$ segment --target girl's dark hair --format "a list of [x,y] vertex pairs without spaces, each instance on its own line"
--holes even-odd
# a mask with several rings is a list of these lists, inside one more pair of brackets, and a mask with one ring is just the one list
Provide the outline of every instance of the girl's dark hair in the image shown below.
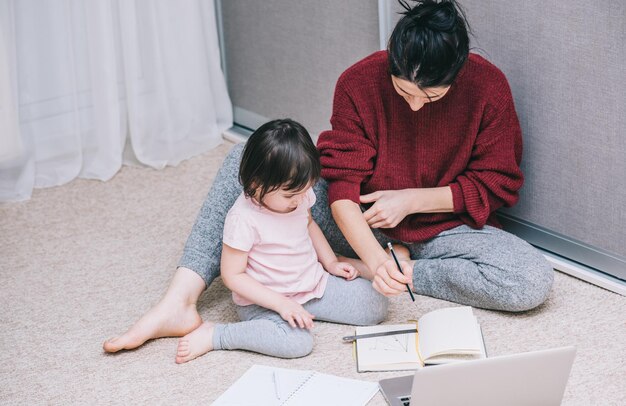
[[451,85],[468,57],[469,51],[469,26],[461,6],[453,0],[417,0],[412,8],[405,0],[398,0],[405,10],[402,17],[395,27],[388,43],[388,58],[391,75],[410,81],[421,89],[431,87],[438,87]]
[[259,199],[261,203],[265,195],[279,188],[284,188],[291,191],[299,191],[316,182],[320,176],[321,169],[319,153],[306,129],[300,124],[290,119],[280,119],[268,122],[259,127],[249,138],[244,149],[239,171],[239,180],[246,196],[251,197],[259,191]]

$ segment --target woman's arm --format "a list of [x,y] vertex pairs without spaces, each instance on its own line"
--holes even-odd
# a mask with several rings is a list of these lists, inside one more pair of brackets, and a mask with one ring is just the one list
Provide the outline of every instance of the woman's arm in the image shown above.
[[501,207],[511,207],[519,200],[519,191],[523,184],[524,178],[520,166],[522,155],[522,137],[519,123],[508,84],[502,74],[499,87],[492,92],[493,96],[496,100],[486,106],[481,123],[481,127],[475,141],[472,151],[472,155],[464,172],[458,175],[454,181],[449,184],[452,191],[454,206],[454,213],[458,214],[462,221],[474,228],[482,228],[487,222],[492,213]]
[[359,205],[349,200],[338,200],[331,204],[331,210],[335,221],[350,245],[372,273],[364,276],[372,281],[374,288],[384,295],[397,295],[407,290],[405,284],[412,286],[412,268],[407,262],[401,261],[403,273],[399,272],[395,263],[386,253],[375,238],[360,209]]
[[448,186],[443,187],[427,188],[415,188],[399,190],[384,190],[360,196],[361,203],[374,203],[363,215],[369,226],[373,228],[393,228],[403,220],[407,215],[418,213],[440,213],[453,211],[453,200],[451,188]]
[[224,284],[232,291],[252,302],[258,305],[274,311],[280,314],[282,318],[289,322],[292,327],[312,328],[314,316],[309,313],[298,303],[266,287],[259,282],[248,275],[246,271],[248,256],[247,252],[235,249],[223,243],[221,262],[221,274]]

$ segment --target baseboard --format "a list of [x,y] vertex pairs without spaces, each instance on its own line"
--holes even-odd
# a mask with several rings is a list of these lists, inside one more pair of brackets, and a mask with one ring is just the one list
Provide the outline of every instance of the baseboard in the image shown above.
[[224,131],[222,135],[225,140],[236,143],[246,142],[252,132],[251,130],[235,125],[225,131]]
[[539,250],[550,263],[554,269],[603,288],[626,297],[626,283],[624,281],[580,264],[538,248]]

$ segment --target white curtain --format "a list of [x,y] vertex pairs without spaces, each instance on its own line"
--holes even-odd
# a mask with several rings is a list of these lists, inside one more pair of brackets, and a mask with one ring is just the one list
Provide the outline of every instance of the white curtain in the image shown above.
[[214,0],[0,0],[0,201],[28,200],[34,188],[61,185],[77,177],[104,180],[110,179],[124,163],[138,162],[156,168],[177,164],[183,160],[206,151],[221,143],[221,132],[232,125],[232,108],[221,67]]

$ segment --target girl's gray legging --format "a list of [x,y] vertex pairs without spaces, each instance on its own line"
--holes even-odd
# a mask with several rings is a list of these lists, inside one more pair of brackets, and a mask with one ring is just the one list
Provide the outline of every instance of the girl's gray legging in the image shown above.
[[[251,351],[282,358],[294,358],[306,356],[313,350],[313,338],[311,332],[306,329],[292,327],[274,311],[255,305],[237,306],[237,312],[242,322],[216,325],[213,337],[213,346],[215,350],[221,349],[228,350],[238,349]],[[329,274],[328,282],[323,296],[318,299],[313,299],[302,305],[306,310],[315,316],[315,321],[325,321],[344,324],[359,325],[370,325],[377,324],[384,320],[387,314],[388,300],[373,289],[372,285],[369,281],[360,278],[350,281]]]
[[[415,293],[434,297],[465,305],[489,309],[511,311],[524,311],[535,307],[544,302],[548,295],[553,281],[553,270],[543,256],[529,244],[513,235],[502,230],[488,226],[477,230],[464,225],[443,232],[427,242],[408,244],[412,259],[416,260],[414,268],[413,283]],[[231,150],[220,169],[196,220],[188,239],[179,265],[190,269],[201,275],[208,287],[220,273],[219,266],[221,257],[223,225],[227,212],[243,189],[238,181],[238,171],[243,144],[238,144]],[[321,179],[314,188],[317,199],[311,213],[336,253],[349,257],[356,257],[332,218],[327,196],[327,183]],[[390,240],[378,230],[373,228],[374,234],[383,247]]]

